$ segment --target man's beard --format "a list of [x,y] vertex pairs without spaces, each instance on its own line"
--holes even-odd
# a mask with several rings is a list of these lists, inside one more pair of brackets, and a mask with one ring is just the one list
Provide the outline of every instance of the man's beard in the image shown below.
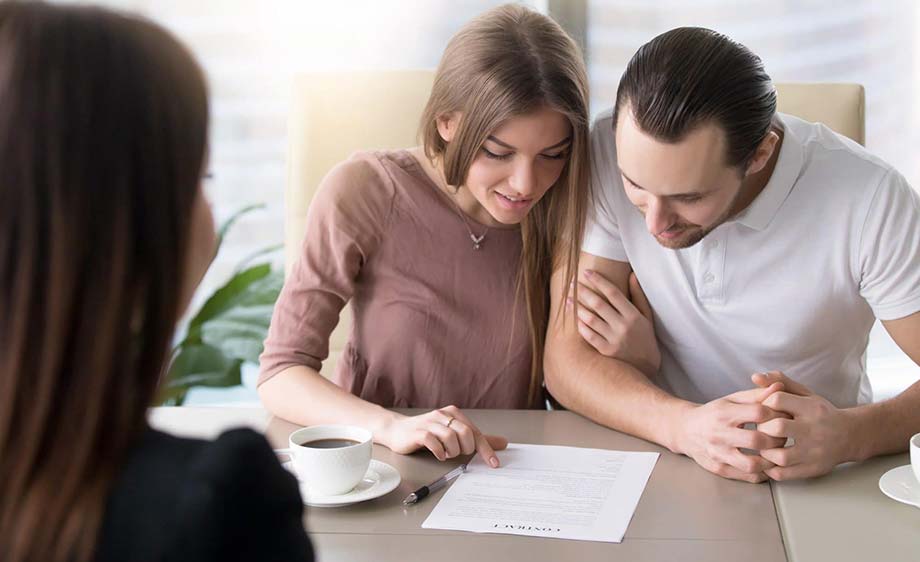
[[662,238],[656,235],[654,236],[657,242],[662,246],[669,249],[683,249],[691,247],[699,242],[716,228],[731,218],[736,214],[735,207],[736,202],[740,198],[743,186],[739,186],[735,196],[732,200],[726,211],[715,220],[707,227],[702,227],[692,223],[686,223],[674,226],[680,229],[687,229],[680,237],[670,239]]
[[679,237],[675,238],[663,238],[656,235],[655,239],[661,246],[670,249],[683,249],[691,247],[700,241],[720,223],[718,223],[708,228],[703,228],[697,225],[688,224],[684,227],[688,230]]

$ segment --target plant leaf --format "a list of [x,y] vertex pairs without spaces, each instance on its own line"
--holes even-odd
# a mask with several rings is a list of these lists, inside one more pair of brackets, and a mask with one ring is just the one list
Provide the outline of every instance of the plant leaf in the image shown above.
[[198,312],[189,323],[185,341],[191,343],[200,342],[200,328],[203,323],[238,305],[251,285],[271,273],[271,266],[267,264],[260,264],[244,270],[236,274],[214,293],[202,306]]
[[236,386],[242,384],[240,368],[242,361],[234,358],[228,357],[218,348],[205,344],[185,344],[170,366],[166,379],[161,386],[160,400],[175,405],[181,405],[188,390],[195,386],[220,387]]
[[227,356],[257,363],[263,348],[263,343],[270,324],[273,309],[283,284],[283,272],[275,271],[254,281],[234,296],[232,307],[226,308],[201,324],[199,331],[202,341],[223,351]]
[[252,305],[250,306],[238,306],[203,324],[201,330],[202,341],[221,350],[227,356],[257,363],[269,325],[273,308],[273,305]]
[[265,208],[265,203],[259,203],[246,206],[238,210],[221,224],[217,232],[217,239],[215,251],[215,257],[221,246],[226,235],[226,234],[239,218],[248,213],[254,210]]

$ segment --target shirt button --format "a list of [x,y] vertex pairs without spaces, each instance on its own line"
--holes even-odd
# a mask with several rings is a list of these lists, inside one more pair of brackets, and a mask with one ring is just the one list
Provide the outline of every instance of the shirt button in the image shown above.
[[711,247],[714,248],[718,248],[720,244],[721,243],[717,240],[713,240],[711,243]]
[[703,279],[705,283],[710,283],[714,281],[715,280],[715,276],[710,272],[704,275]]

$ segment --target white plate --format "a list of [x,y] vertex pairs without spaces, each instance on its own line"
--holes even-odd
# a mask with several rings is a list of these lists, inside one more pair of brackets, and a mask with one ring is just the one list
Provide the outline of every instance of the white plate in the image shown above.
[[887,471],[879,480],[879,487],[884,494],[897,501],[918,507],[920,507],[920,483],[918,483],[910,465],[905,465]]
[[378,498],[394,490],[401,483],[401,476],[395,468],[384,462],[372,459],[369,468],[361,482],[348,493],[337,495],[324,495],[311,491],[308,485],[295,471],[290,461],[282,463],[284,467],[298,477],[300,485],[300,493],[305,504],[316,507],[338,507]]

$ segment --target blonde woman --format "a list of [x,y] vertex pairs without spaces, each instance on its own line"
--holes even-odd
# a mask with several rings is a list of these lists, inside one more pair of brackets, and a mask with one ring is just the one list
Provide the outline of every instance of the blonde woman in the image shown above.
[[[478,16],[453,37],[444,53],[421,124],[422,147],[393,151],[357,153],[327,174],[311,206],[302,253],[279,298],[261,360],[259,391],[263,403],[275,414],[299,424],[352,423],[372,429],[376,441],[402,454],[426,447],[440,460],[476,451],[493,467],[500,465],[494,451],[507,445],[502,437],[485,436],[458,408],[529,408],[540,404],[543,346],[549,315],[548,284],[555,266],[564,269],[567,282],[573,279],[588,200],[587,161],[588,110],[586,73],[578,46],[552,19],[524,7],[508,4]],[[317,373],[328,354],[328,339],[347,301],[352,303],[355,323],[333,383]],[[426,408],[429,412],[411,417],[390,411],[388,407]]]

